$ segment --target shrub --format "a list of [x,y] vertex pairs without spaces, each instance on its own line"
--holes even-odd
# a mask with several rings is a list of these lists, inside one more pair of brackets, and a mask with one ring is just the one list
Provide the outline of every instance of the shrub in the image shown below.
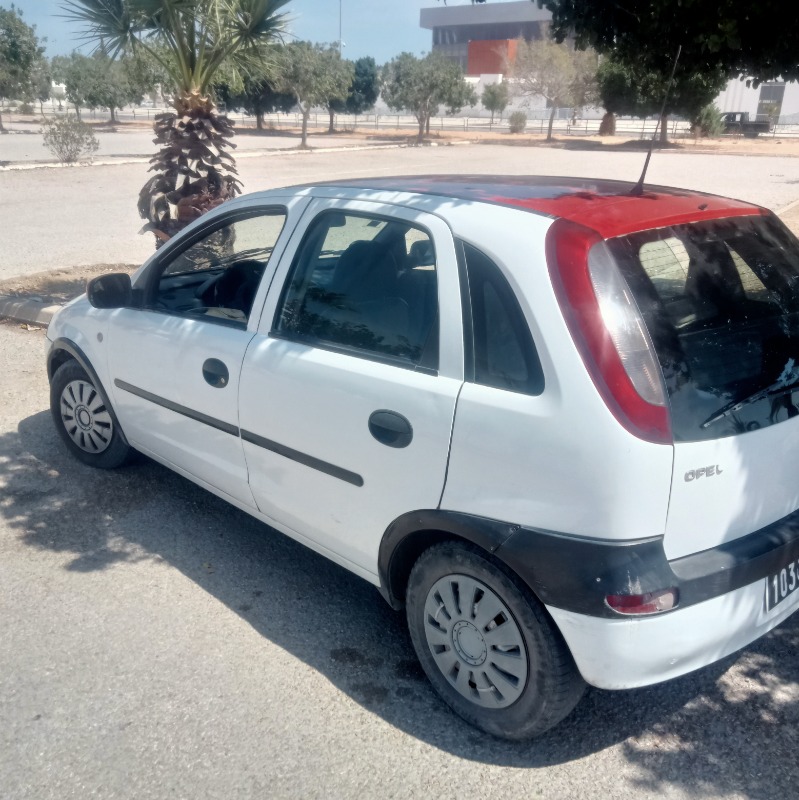
[[17,112],[21,114],[31,114],[35,113],[34,107],[26,102],[18,107]]
[[508,119],[509,123],[509,128],[511,133],[521,133],[525,130],[527,122],[527,115],[521,111],[516,111],[511,113]]
[[89,126],[74,117],[67,116],[45,120],[43,130],[43,143],[61,163],[73,163],[79,160],[90,160],[99,147],[99,143]]
[[721,113],[714,104],[708,104],[701,109],[691,118],[692,130],[695,136],[704,137],[714,137],[723,133],[725,128],[724,122]]

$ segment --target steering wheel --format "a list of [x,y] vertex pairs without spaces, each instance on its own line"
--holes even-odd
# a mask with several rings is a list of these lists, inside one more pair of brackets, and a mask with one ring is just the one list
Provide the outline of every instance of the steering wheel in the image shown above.
[[209,306],[238,309],[248,316],[265,266],[262,262],[255,260],[245,260],[232,264],[221,273],[210,278],[197,288],[195,296],[204,301]]

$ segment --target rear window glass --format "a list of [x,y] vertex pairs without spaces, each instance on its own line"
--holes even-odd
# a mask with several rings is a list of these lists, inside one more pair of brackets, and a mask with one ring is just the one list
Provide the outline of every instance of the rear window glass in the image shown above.
[[777,221],[761,217],[741,217],[641,232],[607,242],[637,300],[662,367],[670,401],[675,441],[699,441],[756,430],[799,415],[799,243]]

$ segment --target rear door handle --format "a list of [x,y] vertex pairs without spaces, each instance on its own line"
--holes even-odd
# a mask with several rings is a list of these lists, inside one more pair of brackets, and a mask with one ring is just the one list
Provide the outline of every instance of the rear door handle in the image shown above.
[[389,410],[377,410],[370,415],[368,424],[371,435],[379,442],[387,446],[395,448],[404,448],[411,443],[413,436],[413,430],[411,424],[404,416]]
[[223,388],[227,386],[229,381],[229,372],[227,366],[221,361],[214,358],[210,358],[203,363],[202,370],[203,377],[208,384],[215,388]]

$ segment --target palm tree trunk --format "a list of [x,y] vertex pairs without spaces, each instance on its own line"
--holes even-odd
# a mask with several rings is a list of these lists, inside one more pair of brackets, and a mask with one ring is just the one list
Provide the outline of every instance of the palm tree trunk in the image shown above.
[[140,191],[138,206],[140,215],[149,222],[144,229],[154,233],[158,242],[166,240],[202,214],[240,193],[240,183],[236,176],[235,164],[228,149],[236,147],[230,140],[234,132],[232,124],[225,115],[219,114],[210,98],[195,92],[176,96],[173,101],[174,111],[157,115],[154,122],[155,140],[162,148],[151,160],[151,171],[156,173]]

